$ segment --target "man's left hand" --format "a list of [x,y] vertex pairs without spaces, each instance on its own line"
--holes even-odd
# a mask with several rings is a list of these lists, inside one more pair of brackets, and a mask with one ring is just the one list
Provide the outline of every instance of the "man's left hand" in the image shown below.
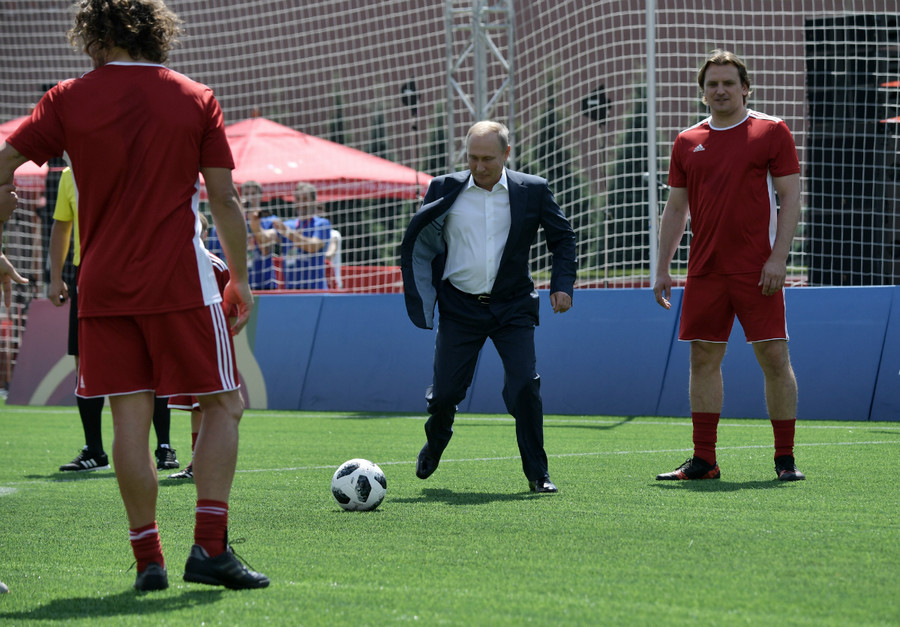
[[249,320],[252,311],[253,303],[253,296],[247,282],[237,282],[230,280],[226,286],[223,295],[226,315],[229,315],[231,325],[230,330],[232,336],[236,335],[245,327]]
[[566,313],[572,306],[572,297],[568,294],[564,292],[555,292],[550,294],[550,300],[554,313]]

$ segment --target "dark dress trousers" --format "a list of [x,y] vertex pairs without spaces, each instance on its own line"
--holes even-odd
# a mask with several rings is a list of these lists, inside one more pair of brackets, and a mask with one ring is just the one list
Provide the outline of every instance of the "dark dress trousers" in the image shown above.
[[410,222],[401,245],[401,263],[407,312],[413,323],[420,328],[431,329],[434,325],[434,309],[437,304],[440,315],[435,347],[433,383],[426,394],[429,417],[425,429],[429,447],[439,456],[449,443],[456,410],[472,381],[478,355],[487,337],[492,340],[501,358],[504,370],[503,398],[508,411],[515,418],[517,439],[525,476],[532,481],[548,476],[547,458],[543,445],[543,415],[539,377],[535,369],[534,329],[539,323],[539,300],[529,270],[531,247],[541,226],[552,258],[550,291],[572,294],[576,273],[576,245],[574,232],[554,199],[546,180],[539,177],[507,170],[511,223],[495,282],[488,298],[463,293],[442,279],[446,257],[446,244],[443,238],[444,221],[458,195],[466,186],[471,173],[464,171],[438,177],[431,181],[422,206]]

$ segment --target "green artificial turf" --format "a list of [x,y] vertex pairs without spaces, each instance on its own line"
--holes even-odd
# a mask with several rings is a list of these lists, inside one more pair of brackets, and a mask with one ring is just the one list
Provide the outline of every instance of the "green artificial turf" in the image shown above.
[[[127,524],[113,472],[59,473],[57,467],[73,458],[83,442],[75,408],[0,407],[0,578],[12,591],[0,597],[0,624],[245,625],[379,625],[412,623],[432,625],[897,625],[900,621],[900,530],[896,479],[900,474],[900,423],[803,422],[798,425],[796,458],[809,480],[793,483],[776,482],[772,459],[772,429],[766,420],[723,420],[719,430],[720,481],[656,482],[655,474],[675,469],[690,453],[691,431],[689,419],[547,416],[544,430],[551,477],[561,491],[555,495],[531,495],[521,469],[512,420],[505,416],[459,416],[453,440],[435,474],[425,482],[415,478],[414,460],[424,440],[421,416],[248,411],[242,423],[239,465],[230,502],[230,533],[238,553],[273,580],[268,589],[238,592],[182,582],[183,565],[192,542],[194,485],[160,478],[158,518],[171,586],[163,592],[136,594]],[[387,498],[375,512],[345,512],[332,498],[329,481],[338,464],[358,456],[379,463],[388,480]],[[172,442],[183,465],[189,460],[190,440],[188,414],[173,411]],[[108,409],[103,422],[107,451],[111,449],[112,431]]]

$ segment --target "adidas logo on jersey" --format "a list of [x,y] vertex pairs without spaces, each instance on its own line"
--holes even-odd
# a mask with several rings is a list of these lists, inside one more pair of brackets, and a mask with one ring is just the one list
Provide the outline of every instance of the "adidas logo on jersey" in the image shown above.
[[698,152],[705,151],[705,149],[702,144],[698,144],[693,150],[694,153]]

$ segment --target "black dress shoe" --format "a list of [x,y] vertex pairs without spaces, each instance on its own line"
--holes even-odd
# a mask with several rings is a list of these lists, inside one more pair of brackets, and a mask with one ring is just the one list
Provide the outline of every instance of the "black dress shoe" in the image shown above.
[[434,456],[432,453],[428,443],[425,443],[418,456],[416,466],[416,476],[421,479],[426,479],[434,473],[438,466],[439,462],[439,456]]
[[558,488],[550,480],[548,476],[534,481],[529,481],[530,491],[538,493],[558,493]]

